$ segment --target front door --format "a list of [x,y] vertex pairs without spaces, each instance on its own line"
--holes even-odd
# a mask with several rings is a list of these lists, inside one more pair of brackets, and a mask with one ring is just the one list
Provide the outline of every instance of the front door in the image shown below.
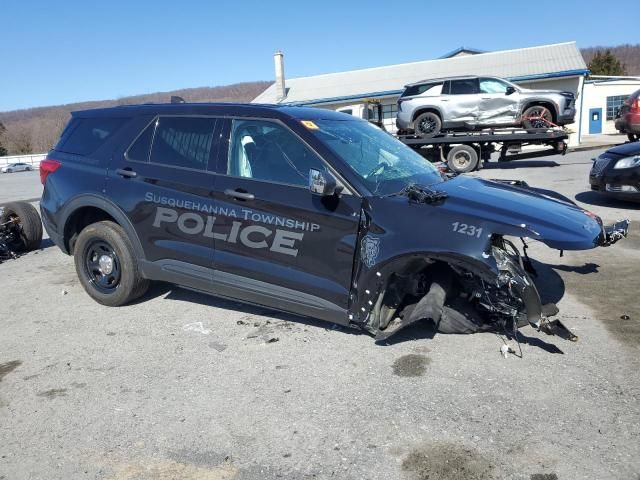
[[510,125],[514,124],[519,116],[519,93],[516,91],[507,95],[507,90],[508,84],[498,79],[492,78],[479,78],[480,99],[479,106],[478,123],[484,125]]
[[214,196],[216,156],[218,152],[219,130],[224,122],[214,118],[200,117],[161,116],[155,118],[146,126],[128,149],[115,155],[109,169],[107,186],[108,194],[126,214],[140,241],[144,254],[143,268],[149,268],[153,278],[161,279],[165,276],[177,283],[209,291],[212,285],[214,253],[213,226],[211,213],[215,208]]
[[220,155],[219,176],[216,182],[216,203],[218,207],[215,225],[216,270],[214,274],[215,289],[221,294],[272,307],[347,324],[347,312],[361,208],[361,198],[346,192],[340,196],[322,197],[311,193],[308,187],[309,169],[327,170],[324,161],[295,134],[279,121],[239,119],[227,122],[230,135],[228,158]]

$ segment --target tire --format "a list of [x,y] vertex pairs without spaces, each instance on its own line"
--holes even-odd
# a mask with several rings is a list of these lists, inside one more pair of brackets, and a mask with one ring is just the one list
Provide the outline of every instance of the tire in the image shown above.
[[447,155],[447,166],[453,171],[457,173],[467,173],[473,171],[477,168],[479,159],[477,151],[472,147],[468,145],[458,145],[453,147]]
[[8,169],[7,168],[6,173],[13,173],[13,170],[12,169]]
[[414,131],[415,135],[424,138],[432,138],[440,133],[442,126],[442,122],[438,114],[431,112],[426,112],[419,115],[416,118],[414,122]]
[[28,166],[24,169],[27,171],[32,171],[32,167]]
[[0,218],[0,224],[3,224],[11,220],[15,220],[18,224],[20,228],[20,243],[16,247],[16,251],[26,252],[34,250],[39,248],[42,242],[43,230],[41,219],[37,210],[30,204],[26,202],[12,202],[5,205],[4,210]]
[[87,226],[80,233],[74,246],[74,257],[76,272],[81,283],[87,294],[100,304],[108,306],[121,306],[143,295],[149,287],[149,281],[142,277],[137,259],[132,245],[124,229],[116,223],[109,221],[102,221]]
[[630,142],[640,141],[640,134],[630,133],[627,134],[627,135]]
[[552,111],[547,107],[543,105],[533,105],[524,110],[522,117],[542,117],[547,121],[541,120],[523,120],[523,126],[527,129],[549,128],[554,121],[554,116]]

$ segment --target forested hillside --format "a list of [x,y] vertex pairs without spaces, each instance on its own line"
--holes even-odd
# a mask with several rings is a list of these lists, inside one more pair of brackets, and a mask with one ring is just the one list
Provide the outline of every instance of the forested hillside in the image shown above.
[[71,111],[120,105],[146,103],[164,103],[169,102],[172,95],[182,96],[187,102],[247,102],[251,100],[269,86],[270,82],[259,81],[235,84],[226,86],[193,88],[126,97],[114,100],[104,100],[45,107],[33,108],[0,113],[0,150],[4,147],[9,154],[17,154],[46,152],[56,141],[62,129],[68,120]]
[[640,76],[640,44],[626,44],[613,47],[602,47],[598,46],[580,49],[587,65],[590,62],[598,51],[603,52],[609,50],[625,67],[626,75],[631,75]]

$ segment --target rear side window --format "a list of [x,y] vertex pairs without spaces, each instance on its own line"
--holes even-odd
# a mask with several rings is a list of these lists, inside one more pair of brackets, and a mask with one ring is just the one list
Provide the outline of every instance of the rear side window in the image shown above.
[[125,154],[126,158],[131,161],[145,162],[149,162],[149,154],[156,124],[156,120],[153,120],[138,137],[130,147]]
[[414,85],[406,88],[401,97],[410,96],[422,95],[427,96],[436,96],[441,94],[442,90],[443,82],[437,83],[429,83],[418,85]]
[[462,79],[460,80],[452,80],[450,83],[450,94],[454,95],[458,94],[475,94],[479,93],[478,79]]
[[74,119],[66,130],[63,137],[56,147],[57,150],[68,153],[80,155],[88,155],[94,152],[100,147],[123,125],[128,121],[128,118],[120,118],[105,117],[101,118],[82,118]]
[[151,155],[151,162],[160,164],[192,169],[207,170],[213,143],[213,134],[216,121],[214,118],[184,117],[161,117],[157,120]]

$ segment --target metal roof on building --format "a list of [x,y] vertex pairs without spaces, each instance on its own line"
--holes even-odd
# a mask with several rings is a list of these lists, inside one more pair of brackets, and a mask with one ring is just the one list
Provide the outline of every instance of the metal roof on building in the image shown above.
[[[471,55],[401,64],[305,77],[284,79],[288,96],[279,103],[302,103],[306,104],[329,103],[361,98],[399,94],[405,85],[427,79],[434,78],[467,75],[484,75],[497,76],[516,81],[568,76],[585,75],[589,71],[575,42],[483,53]],[[251,102],[255,103],[277,103],[276,86],[272,85]]]

